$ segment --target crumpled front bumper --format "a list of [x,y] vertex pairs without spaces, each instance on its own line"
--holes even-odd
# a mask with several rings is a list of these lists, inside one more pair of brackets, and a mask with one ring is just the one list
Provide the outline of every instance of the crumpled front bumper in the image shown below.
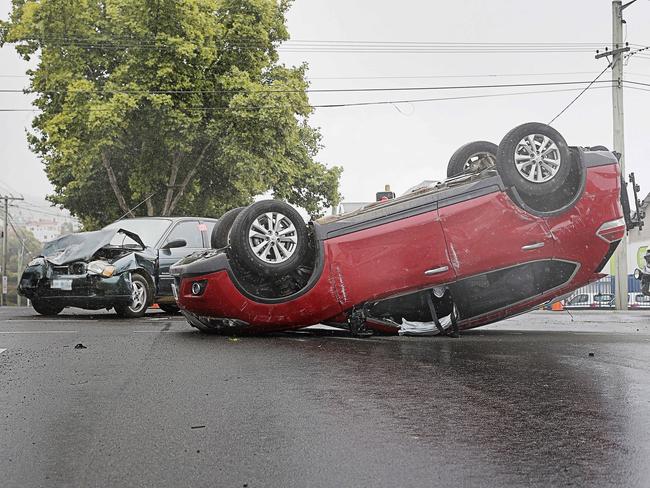
[[[42,269],[32,269],[28,267],[23,274],[19,286],[20,294],[32,300],[36,299],[40,301],[56,303],[62,305],[90,309],[108,308],[118,304],[127,304],[131,302],[132,296],[132,284],[129,272],[110,277],[104,277],[89,273],[77,275],[55,275],[46,272]],[[54,288],[55,282],[65,282],[65,289]]]

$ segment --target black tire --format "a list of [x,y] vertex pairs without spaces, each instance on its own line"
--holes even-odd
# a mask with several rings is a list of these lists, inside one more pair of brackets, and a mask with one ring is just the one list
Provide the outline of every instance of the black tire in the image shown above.
[[225,212],[214,227],[211,234],[211,247],[214,249],[221,249],[227,247],[229,243],[229,234],[235,219],[244,208],[245,207],[238,207]]
[[61,305],[45,302],[41,301],[37,299],[32,299],[31,304],[35,311],[41,315],[48,316],[54,316],[59,314],[65,307]]
[[[309,235],[303,219],[295,209],[286,203],[278,200],[267,200],[254,203],[236,217],[230,232],[230,244],[232,256],[237,263],[255,274],[266,276],[280,276],[288,274],[294,271],[305,262],[309,247]],[[249,233],[254,223],[258,223],[258,229],[272,228],[266,239],[261,237],[249,237]],[[266,213],[274,214],[278,219],[269,224]],[[257,252],[251,247],[255,244],[262,246]],[[291,224],[294,230],[287,232]],[[285,226],[276,231],[278,225]],[[293,242],[287,242],[291,237]],[[281,251],[289,254],[282,255]],[[282,237],[277,233],[284,233]]]
[[167,304],[158,304],[158,307],[164,312],[170,314],[177,314],[181,311],[177,305]]
[[149,307],[152,302],[152,293],[148,282],[143,275],[134,273],[131,278],[134,289],[133,301],[129,304],[120,304],[115,306],[114,308],[118,316],[125,318],[139,318],[144,316],[148,307]]
[[451,157],[448,164],[447,171],[447,177],[451,177],[458,176],[467,172],[477,172],[494,166],[496,160],[498,148],[496,144],[486,141],[475,141],[466,144],[457,149]]
[[[499,145],[497,156],[497,169],[506,186],[514,186],[520,194],[535,196],[549,194],[559,189],[564,185],[575,162],[571,156],[565,140],[555,129],[545,124],[532,122],[520,125],[508,132]],[[546,145],[547,150],[540,153],[538,144],[546,136],[556,147]],[[517,157],[522,158],[531,159],[518,169],[516,163]],[[524,153],[531,146],[532,144],[534,153]],[[538,159],[545,154],[549,154],[542,161]],[[527,177],[523,175],[528,170]],[[554,159],[557,163],[550,163]]]

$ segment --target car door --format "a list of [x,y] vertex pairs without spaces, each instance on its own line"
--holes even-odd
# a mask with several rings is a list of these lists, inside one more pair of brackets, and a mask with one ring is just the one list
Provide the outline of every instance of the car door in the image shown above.
[[341,304],[345,307],[372,300],[450,282],[455,276],[450,264],[441,225],[434,203],[425,209],[405,207],[404,212],[390,212],[389,206],[378,206],[362,218],[352,233],[346,230],[336,231],[331,239],[327,240],[332,285]]
[[467,318],[477,316],[506,307],[540,294],[556,286],[572,273],[574,266],[566,263],[550,261],[554,252],[554,239],[544,218],[535,216],[516,206],[505,192],[495,191],[473,198],[469,195],[457,195],[447,199],[442,194],[439,203],[439,213],[446,240],[451,263],[459,279],[451,288],[462,317]]
[[552,258],[555,242],[544,218],[535,216],[516,206],[505,192],[498,191],[459,202],[457,197],[447,200],[443,197],[439,202],[439,213],[447,243],[450,258],[459,279],[531,261]]
[[204,249],[203,236],[205,225],[197,219],[190,220],[183,220],[176,223],[161,244],[161,248],[167,243],[176,240],[181,239],[186,241],[186,245],[178,248],[168,249],[160,249],[159,254],[159,273],[158,296],[171,296],[172,292],[171,285],[173,281],[170,271],[170,266],[185,256],[199,250]]

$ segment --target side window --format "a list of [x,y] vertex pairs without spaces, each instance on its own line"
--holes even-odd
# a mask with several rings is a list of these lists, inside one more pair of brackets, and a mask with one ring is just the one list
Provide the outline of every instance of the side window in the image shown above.
[[216,222],[212,221],[208,221],[206,222],[202,222],[205,227],[205,247],[211,247],[210,239],[212,234],[213,229],[216,223]]
[[184,239],[187,243],[187,247],[192,248],[202,248],[203,246],[202,236],[199,221],[184,221],[175,225],[167,239],[166,242],[168,242],[179,239]]
[[581,294],[572,298],[568,304],[571,305],[576,305],[582,303],[587,303],[588,301],[588,296],[585,294]]

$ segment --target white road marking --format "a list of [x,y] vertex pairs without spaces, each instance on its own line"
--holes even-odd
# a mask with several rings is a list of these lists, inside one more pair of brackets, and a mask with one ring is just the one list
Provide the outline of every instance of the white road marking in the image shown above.
[[69,333],[74,334],[78,333],[78,331],[54,331],[41,330],[37,331],[0,331],[0,334],[55,334],[65,334]]
[[132,332],[135,333],[159,333],[172,332],[174,331],[168,330],[136,330]]
[[8,349],[0,349],[0,354],[6,351]]

